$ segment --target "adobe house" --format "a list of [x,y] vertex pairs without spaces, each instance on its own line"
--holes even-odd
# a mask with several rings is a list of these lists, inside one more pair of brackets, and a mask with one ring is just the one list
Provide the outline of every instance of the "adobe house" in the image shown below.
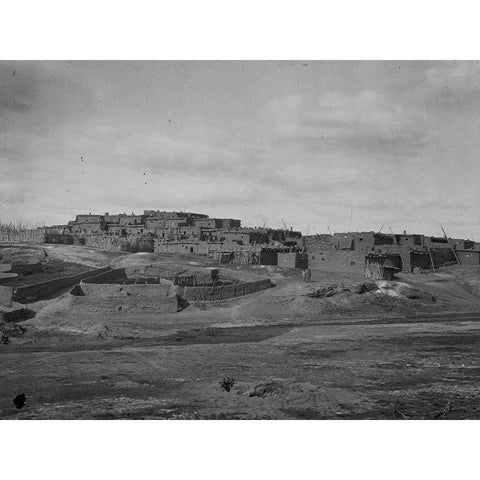
[[308,269],[308,255],[304,253],[292,252],[278,252],[278,266],[288,268]]
[[179,241],[165,242],[165,243],[157,240],[155,243],[154,250],[155,253],[197,253],[199,249],[199,242],[193,241],[187,241],[177,242]]
[[195,220],[195,225],[198,227],[202,228],[219,229],[223,227],[223,224],[222,219],[214,218],[204,218],[206,219],[201,219]]
[[455,249],[461,250],[465,250],[474,249],[475,243],[474,241],[466,239],[449,239],[450,243],[453,247]]
[[107,224],[107,233],[111,235],[125,236],[126,234],[125,228],[124,228],[117,224]]
[[120,215],[109,215],[109,213],[107,211],[104,215],[104,219],[107,224],[119,224],[120,220]]
[[370,231],[368,232],[357,232],[335,233],[332,240],[335,249],[340,250],[353,250],[361,252],[369,252],[373,250],[375,246],[392,244],[393,240],[390,236],[383,234]]
[[226,231],[224,232],[223,233],[223,237],[226,242],[233,242],[237,243],[241,245],[249,245],[251,242],[251,233],[247,231]]
[[189,224],[186,217],[177,217],[179,218],[171,219],[165,219],[165,228],[168,229],[175,229],[184,226],[188,226]]
[[402,261],[399,255],[383,254],[379,254],[369,253],[365,259],[365,277],[367,278],[381,280],[387,280],[392,281],[396,272],[401,271],[402,267]]
[[270,239],[267,233],[263,232],[259,230],[251,229],[241,229],[237,230],[226,231],[222,234],[226,242],[235,242],[241,245],[264,244],[270,243]]
[[284,244],[288,244],[293,246],[298,244],[297,240],[301,239],[301,232],[285,229],[268,229],[264,230],[262,229],[259,231],[263,231],[269,236],[270,242],[279,242]]
[[454,264],[458,263],[454,251],[450,248],[436,248],[430,250],[433,260],[435,267],[440,267],[449,264]]
[[93,223],[87,222],[89,223],[79,223],[75,224],[72,228],[72,233],[79,233],[96,234],[100,234],[105,232],[106,230],[106,225],[103,223]]
[[334,248],[338,250],[353,250],[354,248],[354,235],[350,233],[335,233],[333,236],[333,240]]
[[189,212],[162,211],[156,210],[144,210],[144,217],[151,217],[164,220],[182,218],[186,218],[189,224],[193,224],[196,219],[208,218],[208,215]]
[[144,216],[142,215],[137,215],[133,214],[129,215],[125,214],[121,214],[120,216],[119,214],[119,223],[121,226],[132,225],[143,225],[144,223]]
[[127,225],[125,228],[126,234],[129,235],[135,235],[133,236],[144,234],[142,233],[146,233],[146,230],[144,226],[142,225]]
[[456,250],[456,253],[461,263],[461,265],[480,265],[480,251],[476,250],[470,250],[466,249],[468,250]]
[[375,232],[371,231],[372,232],[356,232],[351,234],[353,238],[353,249],[360,252],[369,252],[373,250],[375,245]]
[[106,227],[105,220],[103,215],[81,214],[76,216],[75,222],[69,222],[72,233],[102,233],[106,231]]
[[425,237],[425,246],[428,248],[444,248],[448,249],[452,247],[451,246],[447,238],[441,237],[437,237],[431,236],[429,237]]
[[165,219],[163,218],[151,217],[147,217],[145,221],[145,224],[146,228],[150,233],[157,234],[159,230],[164,230],[165,228]]
[[82,214],[76,216],[75,223],[83,223],[81,224],[90,223],[104,223],[105,219],[103,215]]
[[73,222],[70,226],[72,230],[72,233],[104,233],[107,227],[104,220],[104,216],[94,215],[78,215],[75,222]]
[[223,230],[218,229],[202,228],[195,226],[197,227],[193,227],[198,230],[196,234],[202,241],[216,242],[225,240],[224,239]]
[[413,271],[413,269],[417,267],[421,269],[432,269],[432,259],[428,252],[411,250],[408,256],[403,255],[404,258],[409,259],[410,264],[406,266],[407,271]]
[[259,253],[259,264],[262,265],[269,265],[274,266],[278,265],[278,255],[279,251],[275,249],[266,248],[262,248]]
[[396,242],[400,247],[404,247],[418,249],[422,249],[425,243],[424,240],[424,235],[416,234],[406,234],[404,231],[404,234],[395,234],[395,238]]
[[308,253],[308,268],[314,271],[337,272],[364,274],[365,264],[365,253],[349,249],[342,250],[336,249],[330,249],[326,250],[320,250]]
[[225,230],[237,228],[241,228],[241,220],[229,218],[225,219],[220,219],[222,223],[221,228]]

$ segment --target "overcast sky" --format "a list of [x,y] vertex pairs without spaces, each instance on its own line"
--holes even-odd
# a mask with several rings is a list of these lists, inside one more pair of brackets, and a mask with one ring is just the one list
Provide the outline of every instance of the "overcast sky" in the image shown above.
[[245,225],[280,226],[282,217],[289,226],[307,233],[334,231],[390,229],[415,233],[441,234],[440,221],[451,236],[480,238],[480,174],[480,63],[463,62],[27,62],[4,62],[0,63],[0,221],[17,221],[52,224],[68,222],[78,213],[141,212],[145,209],[188,210],[221,217],[240,218]]

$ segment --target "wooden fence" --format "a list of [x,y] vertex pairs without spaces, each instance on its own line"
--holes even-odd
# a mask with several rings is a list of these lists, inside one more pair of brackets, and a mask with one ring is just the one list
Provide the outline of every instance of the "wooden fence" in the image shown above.
[[226,285],[202,287],[185,287],[183,293],[183,298],[189,302],[205,302],[220,301],[247,295],[270,288],[272,285],[270,278],[258,281]]

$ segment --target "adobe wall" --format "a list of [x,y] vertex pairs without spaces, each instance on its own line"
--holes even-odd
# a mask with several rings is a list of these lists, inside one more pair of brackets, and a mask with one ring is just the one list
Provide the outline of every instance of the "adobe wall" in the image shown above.
[[434,250],[432,249],[431,253],[433,258],[435,267],[440,267],[448,263],[458,263],[453,252],[451,249],[440,248]]
[[132,236],[128,238],[125,238],[113,235],[87,233],[85,234],[73,234],[74,244],[109,251],[116,251],[137,252],[141,251],[146,252],[153,252],[154,248],[153,239]]
[[[197,249],[198,244],[194,243],[186,242],[179,242],[161,243],[157,242],[154,248],[154,253],[195,253],[196,247]],[[191,251],[193,248],[193,252]]]
[[174,285],[185,286],[195,286],[195,284],[206,284],[212,282],[212,277],[209,271],[208,273],[201,272],[200,273],[184,274],[165,274],[161,275],[162,278],[171,281]]
[[278,251],[272,250],[261,250],[259,253],[259,263],[262,265],[267,265],[274,266],[278,265]]
[[121,251],[122,244],[119,237],[112,235],[85,234],[79,234],[74,236],[74,245],[80,245],[110,251]]
[[[409,253],[410,265],[406,267],[408,271],[412,271],[414,268],[418,267],[422,269],[431,269],[431,263],[430,256],[428,253],[416,252],[412,251]],[[403,257],[407,257],[402,253]]]
[[51,298],[62,291],[77,284],[82,280],[101,273],[109,271],[111,267],[107,266],[78,274],[64,277],[21,287],[17,287],[14,291],[13,299],[18,302],[25,303],[29,303],[45,299]]
[[160,299],[148,299],[144,298],[140,299],[136,297],[115,298],[113,302],[111,297],[102,297],[76,296],[72,298],[72,308],[78,313],[84,312],[87,313],[113,314],[117,315],[122,314],[176,314],[180,309],[177,296]]
[[179,310],[179,306],[178,297],[175,292],[176,288],[171,285],[154,284],[136,285],[100,284],[96,284],[81,282],[80,287],[83,295],[77,293],[73,297],[73,303],[75,308],[83,308],[91,312],[112,313],[152,314],[175,313]]
[[480,263],[480,252],[478,251],[470,251],[466,250],[468,251],[458,251],[456,252],[462,265],[479,265]]
[[270,279],[263,279],[263,280],[220,286],[198,287],[185,287],[182,293],[182,297],[189,302],[203,302],[218,301],[230,299],[243,296],[267,289],[273,286]]
[[287,268],[291,268],[308,269],[308,255],[294,252],[282,253],[284,252],[278,252],[278,266]]
[[125,272],[125,268],[120,268],[116,269],[110,269],[110,270],[86,277],[83,279],[83,283],[102,284],[112,284],[121,282],[122,283],[127,280],[127,276]]
[[87,283],[83,281],[80,283],[80,287],[85,296],[92,297],[98,297],[114,299],[119,299],[131,297],[142,302],[147,301],[164,299],[171,296],[175,296],[175,289],[172,285],[166,284],[144,284],[140,285],[134,284],[129,285],[111,284],[101,284]]
[[365,266],[365,254],[361,252],[357,252],[353,250],[326,250],[308,254],[308,268],[313,271],[353,273],[364,274]]

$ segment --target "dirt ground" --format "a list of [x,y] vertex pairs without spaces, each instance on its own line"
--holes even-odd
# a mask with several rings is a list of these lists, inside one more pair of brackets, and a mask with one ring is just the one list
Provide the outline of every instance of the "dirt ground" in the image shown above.
[[[36,317],[21,324],[27,332],[11,335],[9,345],[0,344],[0,419],[440,419],[480,419],[479,391],[480,387],[480,303],[477,291],[480,273],[476,267],[449,267],[430,275],[405,275],[398,279],[399,296],[371,292],[357,293],[357,284],[365,279],[339,275],[316,274],[309,286],[300,281],[300,272],[275,268],[249,267],[248,274],[271,278],[277,287],[245,297],[213,305],[190,306],[178,314],[129,316],[125,314],[100,315],[94,310],[77,312],[69,306],[68,296],[38,304]],[[184,265],[207,265],[202,257],[171,258],[152,256],[147,261],[180,262]],[[101,252],[95,251],[90,261],[85,248],[76,257],[92,262],[103,261]],[[15,407],[12,399],[23,392],[28,399],[22,409]],[[68,257],[68,247],[60,247],[58,258]],[[312,291],[329,293],[324,297],[309,297]],[[48,253],[54,259],[56,249]],[[133,254],[127,261],[135,262]]]
[[8,286],[14,287],[24,286],[47,281],[66,276],[74,275],[91,270],[92,268],[78,263],[61,261],[62,260],[50,260],[42,265],[42,270],[38,272],[28,273],[19,273],[17,277],[7,282],[2,283]]

